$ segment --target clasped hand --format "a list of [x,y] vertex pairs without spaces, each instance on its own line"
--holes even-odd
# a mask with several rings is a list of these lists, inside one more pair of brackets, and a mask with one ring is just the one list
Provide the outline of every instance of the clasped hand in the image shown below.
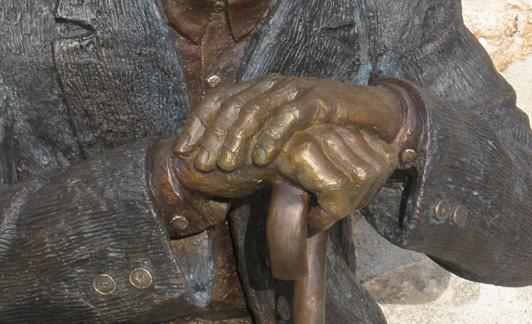
[[305,190],[315,194],[320,207],[328,216],[314,221],[313,227],[324,230],[334,222],[367,205],[397,167],[400,144],[396,138],[404,124],[400,101],[392,91],[380,86],[356,86],[335,81],[272,75],[260,79],[244,82],[232,87],[216,89],[191,114],[176,145],[176,152],[183,162],[178,164],[178,176],[185,186],[209,195],[231,198],[248,195],[277,175],[287,178]]

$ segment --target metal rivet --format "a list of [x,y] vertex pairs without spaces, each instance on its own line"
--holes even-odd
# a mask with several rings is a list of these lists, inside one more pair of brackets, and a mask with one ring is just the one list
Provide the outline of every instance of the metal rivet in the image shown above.
[[184,230],[188,227],[189,223],[186,217],[179,215],[175,215],[170,222],[172,227],[174,227],[180,230]]
[[453,220],[455,224],[461,227],[465,226],[466,223],[468,218],[469,213],[468,209],[464,206],[460,205],[455,210],[453,214]]
[[450,215],[451,211],[451,205],[449,201],[447,200],[442,200],[435,206],[434,210],[434,214],[437,219],[441,221],[445,221]]
[[113,294],[116,288],[116,283],[113,278],[109,275],[105,274],[101,274],[96,277],[93,281],[93,287],[97,293],[101,294],[102,295],[108,295]]
[[290,319],[291,315],[291,307],[289,302],[287,298],[283,296],[280,296],[277,301],[277,311],[282,320],[288,321]]
[[221,80],[220,76],[216,75],[213,75],[207,78],[207,83],[210,88],[214,88],[218,86],[220,84]]
[[415,150],[411,149],[407,149],[403,151],[401,155],[401,162],[404,164],[409,164],[414,163],[417,157],[417,153]]
[[129,280],[132,286],[138,289],[144,289],[149,288],[152,284],[152,277],[151,273],[147,270],[143,268],[137,268],[133,270],[132,270],[129,275]]

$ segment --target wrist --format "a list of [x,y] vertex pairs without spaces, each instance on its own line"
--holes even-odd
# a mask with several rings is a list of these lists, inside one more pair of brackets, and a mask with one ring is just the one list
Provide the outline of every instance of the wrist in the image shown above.
[[186,188],[178,179],[175,173],[177,169],[175,164],[184,162],[174,155],[175,138],[160,138],[153,142],[148,153],[148,184],[151,192],[155,210],[167,226],[171,237],[173,238],[196,234],[222,221],[226,216],[229,204],[215,201],[209,199],[202,194]]
[[424,106],[414,87],[406,82],[395,80],[383,80],[376,84],[385,88],[395,95],[400,105],[402,125],[400,129],[392,143],[392,145],[396,146],[399,153],[399,164],[397,169],[404,170],[414,168],[420,163],[421,153],[420,155],[422,139],[424,135],[425,119]]

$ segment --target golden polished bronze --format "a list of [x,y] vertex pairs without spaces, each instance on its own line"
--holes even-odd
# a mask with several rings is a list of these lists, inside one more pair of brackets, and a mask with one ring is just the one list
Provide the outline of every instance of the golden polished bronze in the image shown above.
[[308,272],[307,261],[307,221],[309,206],[309,195],[300,189],[294,186],[282,178],[273,182],[272,196],[267,221],[267,237],[271,267],[273,276],[278,279],[283,280],[294,280],[301,279],[307,276]]
[[285,180],[280,179],[273,182],[272,198],[267,221],[267,236],[272,273],[275,278],[282,280],[294,280],[293,316],[295,324],[325,324],[325,305],[326,257],[328,234],[327,230],[308,238],[308,216],[310,198],[308,194]]
[[[231,198],[241,196],[265,185],[272,185],[273,189],[266,230],[272,274],[277,279],[294,281],[293,319],[296,324],[320,324],[325,322],[325,275],[327,236],[324,232],[338,220],[367,205],[400,164],[400,153],[407,147],[418,117],[411,113],[400,92],[392,85],[356,86],[334,81],[271,75],[262,78],[216,89],[193,111],[174,150],[181,159],[177,166],[180,182],[191,189],[216,196]],[[309,193],[314,195],[318,204],[309,216]],[[307,240],[309,229],[314,236]]]
[[[335,81],[272,75],[266,77],[215,90],[193,111],[176,146],[176,154],[193,161],[195,171],[202,173],[199,177],[205,180],[200,190],[210,192],[209,182],[213,188],[220,186],[209,181],[210,175],[224,173],[236,176],[244,169],[252,167],[259,175],[261,167],[270,174],[272,170],[315,195],[320,206],[326,212],[314,215],[311,225],[315,230],[324,230],[340,219],[360,208],[365,207],[380,188],[400,165],[399,156],[412,134],[411,130],[416,121],[416,116],[411,114],[399,91],[391,86],[356,86]],[[260,180],[268,182],[272,179],[262,175]]]
[[306,256],[307,254],[308,275],[304,278],[296,281],[294,287],[293,312],[294,324],[325,324],[326,289],[327,245],[329,237],[328,230],[315,235],[308,239]]

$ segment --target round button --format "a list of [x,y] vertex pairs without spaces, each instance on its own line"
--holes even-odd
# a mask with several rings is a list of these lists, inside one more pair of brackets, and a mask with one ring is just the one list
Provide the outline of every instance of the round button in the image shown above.
[[214,88],[218,86],[220,84],[221,80],[220,76],[216,75],[213,75],[207,78],[207,83],[210,88]]
[[132,270],[129,275],[129,280],[132,286],[138,289],[144,289],[149,288],[152,284],[152,277],[151,273],[147,270],[143,268],[137,268],[133,270]]
[[97,293],[101,294],[102,295],[109,295],[113,293],[116,289],[116,283],[113,278],[109,275],[105,274],[101,274],[96,277],[93,281],[93,287]]
[[407,149],[403,151],[401,155],[401,162],[404,164],[409,164],[414,163],[417,157],[417,153],[415,150],[411,149]]
[[461,227],[465,226],[466,223],[468,218],[469,213],[468,209],[464,206],[460,205],[455,210],[453,214],[453,220],[455,224]]
[[434,214],[437,219],[441,221],[445,221],[450,215],[451,211],[451,205],[449,201],[447,200],[442,200],[435,206],[434,210]]
[[287,298],[283,296],[280,296],[277,301],[277,311],[279,315],[282,320],[287,321],[290,319],[291,315],[291,307],[289,302]]
[[178,229],[179,230],[184,230],[188,227],[189,223],[186,217],[185,217],[181,215],[176,215],[172,218],[171,222],[171,226]]

